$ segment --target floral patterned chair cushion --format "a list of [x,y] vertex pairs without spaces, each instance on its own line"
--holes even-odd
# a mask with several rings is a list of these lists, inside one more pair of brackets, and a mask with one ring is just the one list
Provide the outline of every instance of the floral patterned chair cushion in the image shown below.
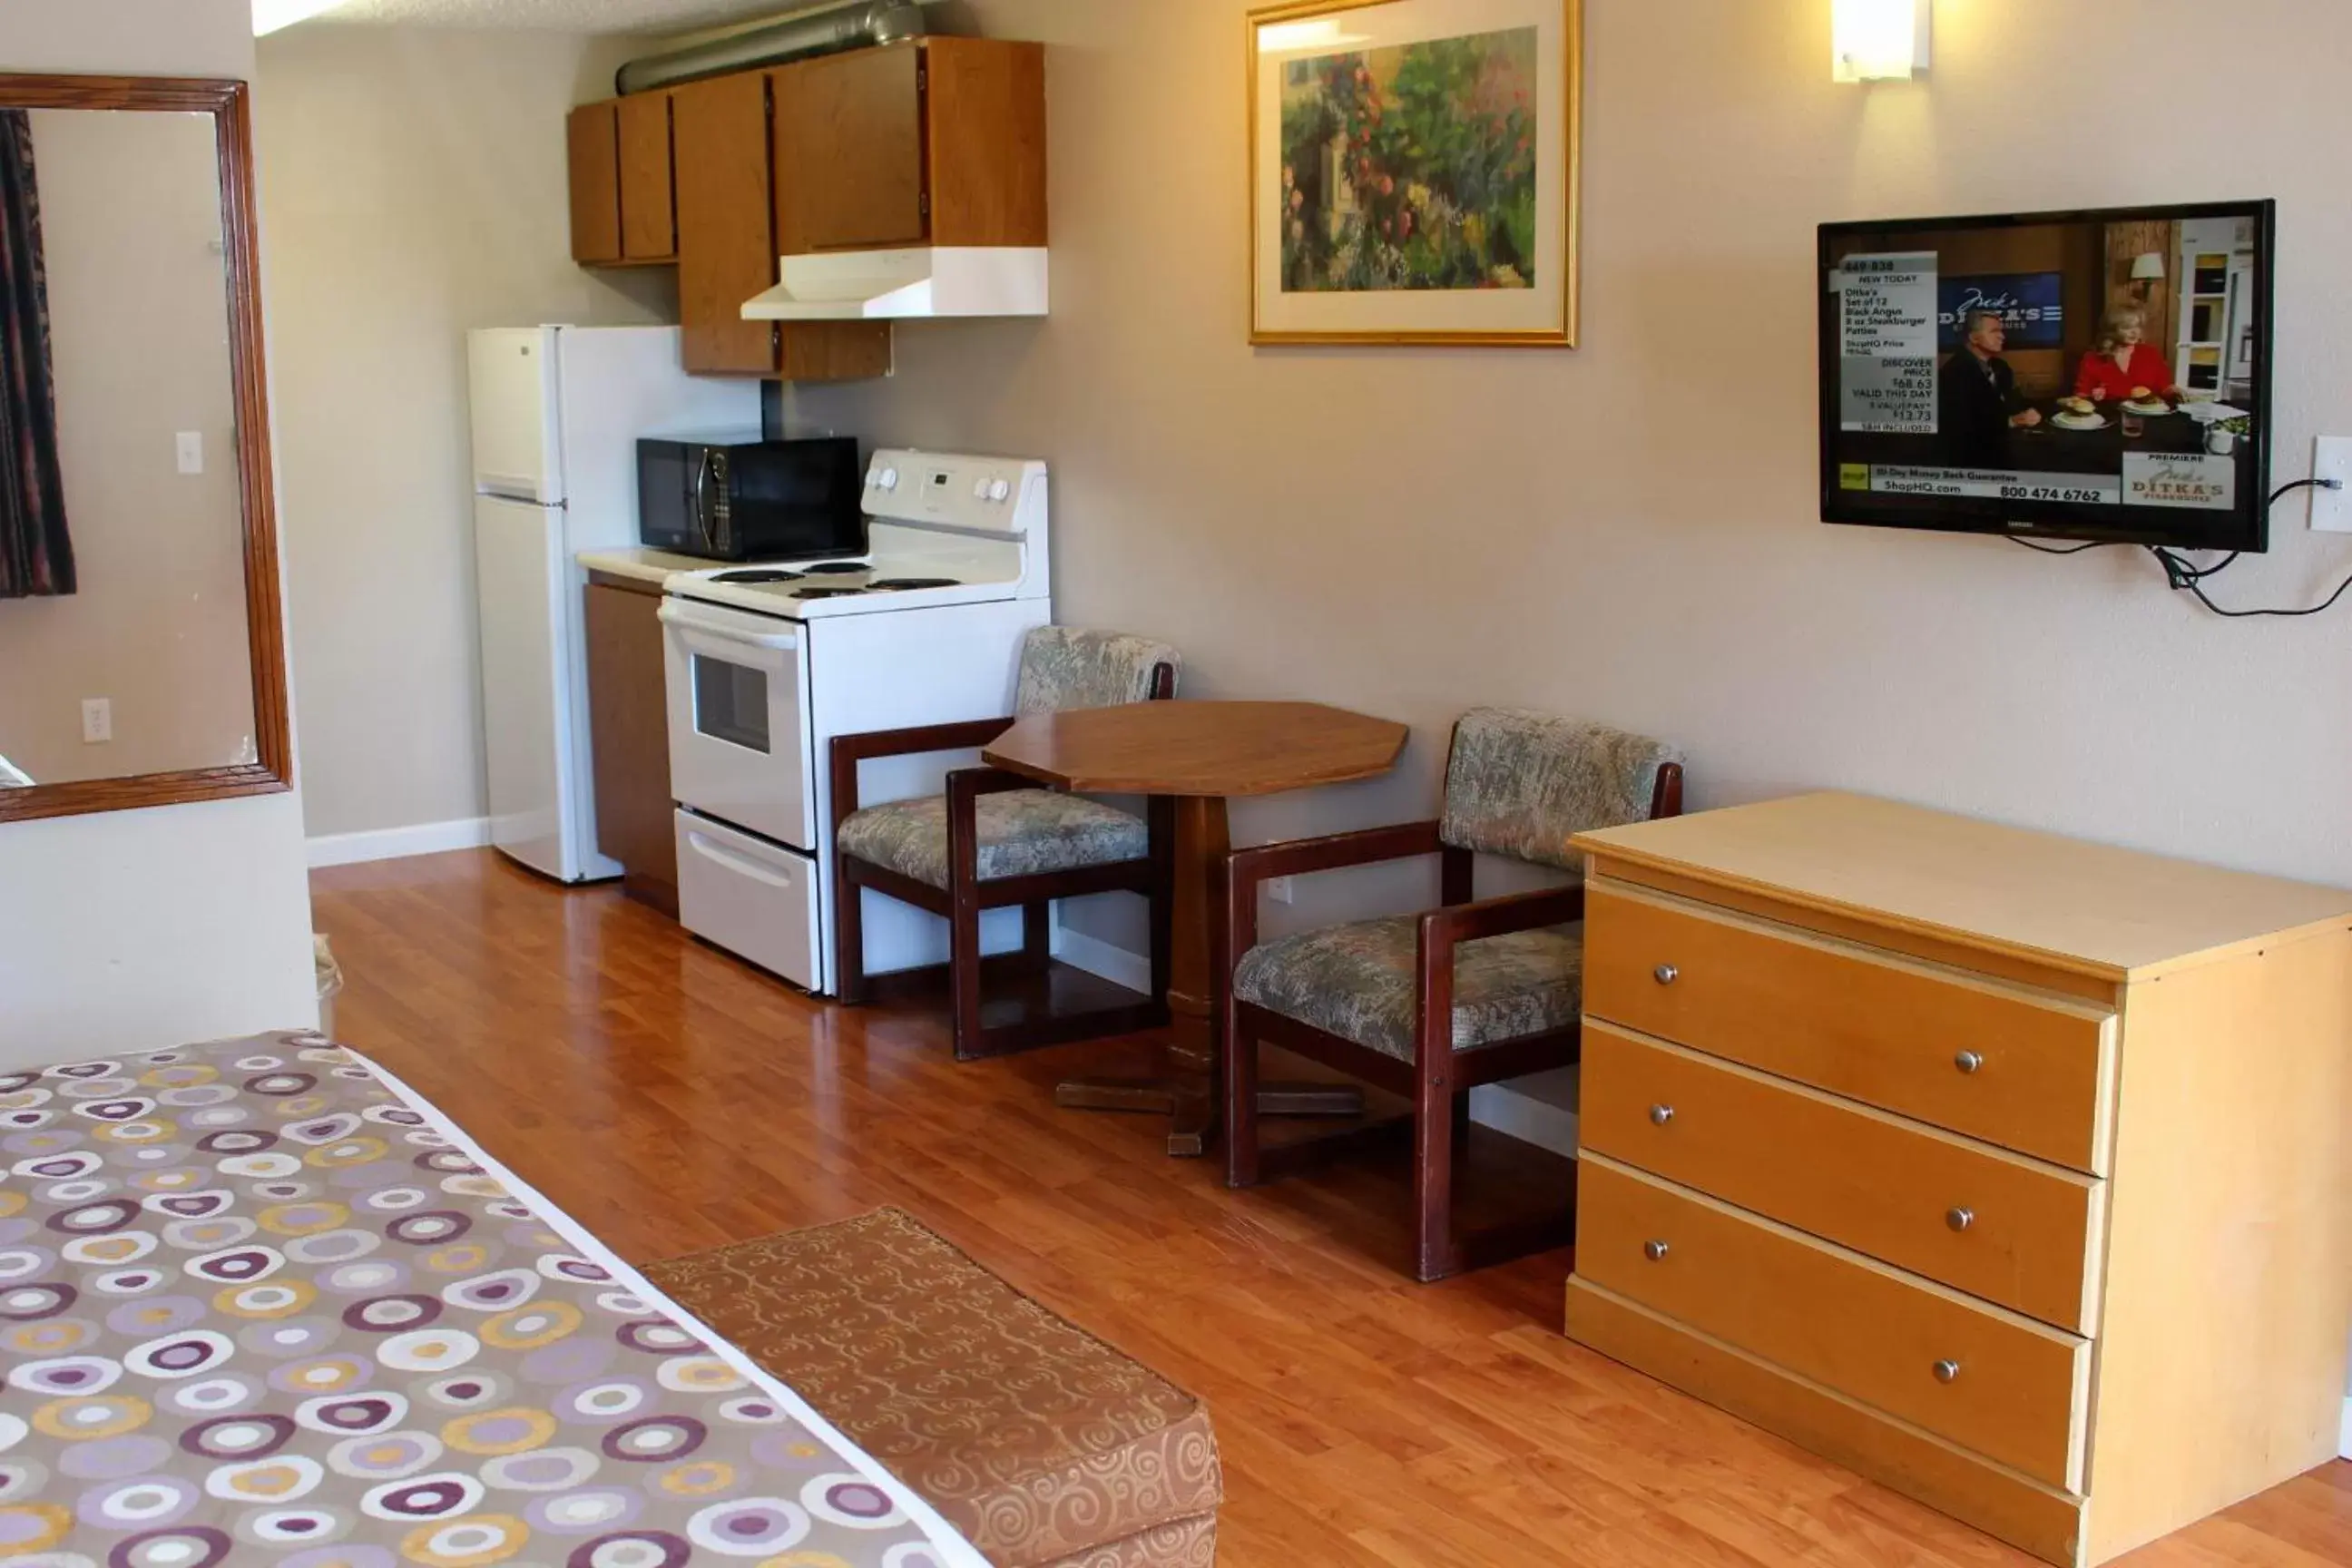
[[1168,644],[1132,635],[1047,626],[1028,632],[1021,657],[1014,710],[1021,714],[1124,705],[1149,700],[1154,669],[1163,664],[1181,673],[1181,655]]
[[[977,872],[982,881],[1140,859],[1150,853],[1148,825],[1132,815],[1076,796],[1040,789],[982,795],[976,799]],[[946,800],[932,795],[880,805],[856,812],[841,825],[838,851],[944,890],[950,887]]]
[[1523,710],[1488,708],[1467,712],[1457,726],[1449,763],[1441,837],[1448,845],[1570,870],[1581,870],[1581,857],[1568,847],[1575,834],[1643,821],[1650,816],[1662,766],[1683,759],[1661,742],[1604,726]]
[[[1408,1063],[1415,1058],[1417,916],[1402,916],[1347,923],[1272,941],[1254,948],[1238,965],[1232,983],[1238,998]],[[1452,1047],[1460,1051],[1570,1026],[1580,1013],[1581,925],[1504,935],[1465,943],[1457,950]]]

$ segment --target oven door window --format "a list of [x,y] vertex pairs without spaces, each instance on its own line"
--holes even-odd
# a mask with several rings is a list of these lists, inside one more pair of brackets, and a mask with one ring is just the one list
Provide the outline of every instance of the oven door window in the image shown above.
[[698,734],[762,754],[772,754],[768,672],[705,655],[696,654],[691,657],[695,729]]

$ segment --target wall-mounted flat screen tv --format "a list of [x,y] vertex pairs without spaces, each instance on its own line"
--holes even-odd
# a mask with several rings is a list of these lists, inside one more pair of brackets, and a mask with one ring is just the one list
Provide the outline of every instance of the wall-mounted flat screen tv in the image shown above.
[[2260,201],[2087,212],[1824,225],[1820,231],[1822,518],[1824,521],[2251,552],[2267,547],[2275,204]]

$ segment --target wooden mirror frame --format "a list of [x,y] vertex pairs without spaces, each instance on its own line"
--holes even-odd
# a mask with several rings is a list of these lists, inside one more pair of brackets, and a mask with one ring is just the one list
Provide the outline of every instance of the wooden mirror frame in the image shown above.
[[242,507],[244,573],[257,759],[256,763],[0,790],[0,823],[167,805],[281,792],[292,787],[293,769],[256,227],[249,86],[243,80],[99,76],[0,74],[0,109],[118,110],[208,113],[215,121],[223,224],[224,263]]

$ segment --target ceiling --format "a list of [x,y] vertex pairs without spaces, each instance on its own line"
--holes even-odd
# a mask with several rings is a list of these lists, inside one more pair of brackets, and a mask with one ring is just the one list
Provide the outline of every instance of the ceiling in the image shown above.
[[795,0],[348,0],[322,18],[332,21],[467,28],[541,29],[580,33],[675,32],[702,26],[761,16],[800,7]]

